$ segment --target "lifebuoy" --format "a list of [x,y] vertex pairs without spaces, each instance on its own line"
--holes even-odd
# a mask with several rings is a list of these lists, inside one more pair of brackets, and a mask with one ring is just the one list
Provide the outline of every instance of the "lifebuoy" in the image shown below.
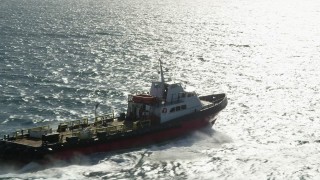
[[166,113],[167,111],[166,107],[165,109],[164,107],[162,110],[162,113]]

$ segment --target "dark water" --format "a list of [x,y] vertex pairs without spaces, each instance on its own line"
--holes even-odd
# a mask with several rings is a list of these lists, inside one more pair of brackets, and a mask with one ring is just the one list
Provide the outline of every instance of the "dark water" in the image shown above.
[[263,1],[259,0],[198,0],[194,1],[180,0],[149,1],[133,0],[124,1],[112,0],[59,0],[55,1],[43,0],[0,0],[0,135],[22,128],[46,124],[56,124],[61,121],[78,119],[85,116],[93,118],[93,107],[97,102],[101,103],[98,113],[114,111],[118,114],[125,109],[127,94],[137,91],[148,91],[150,82],[158,78],[158,59],[162,59],[167,70],[166,75],[176,82],[181,82],[190,89],[194,89],[200,94],[227,92],[230,104],[220,115],[215,128],[207,128],[183,138],[167,143],[119,153],[105,153],[84,157],[77,157],[73,163],[59,162],[44,169],[32,163],[17,171],[1,170],[0,178],[37,179],[218,179],[319,179],[319,141],[320,137],[319,124],[320,40],[319,22],[320,14],[320,1],[282,0]]

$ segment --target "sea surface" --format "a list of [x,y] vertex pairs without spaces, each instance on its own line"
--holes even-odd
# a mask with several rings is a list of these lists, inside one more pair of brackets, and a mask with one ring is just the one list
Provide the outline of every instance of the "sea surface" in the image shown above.
[[201,95],[216,93],[227,93],[229,102],[227,108],[220,113],[215,126],[205,128],[178,139],[163,143],[119,152],[93,154],[89,156],[77,157],[71,162],[59,162],[43,167],[35,163],[31,163],[19,169],[14,170],[10,167],[0,167],[0,179],[216,179],[299,179],[320,179],[320,92],[320,0],[314,0],[124,0],[0,0],[0,137],[17,129],[51,124],[56,125],[63,121],[74,120],[84,117],[93,117],[95,104],[100,103],[98,113],[114,112],[119,113],[126,109],[127,94],[148,91],[151,81],[158,80],[159,58],[166,69],[165,76],[175,82],[181,82],[188,90],[194,90]]

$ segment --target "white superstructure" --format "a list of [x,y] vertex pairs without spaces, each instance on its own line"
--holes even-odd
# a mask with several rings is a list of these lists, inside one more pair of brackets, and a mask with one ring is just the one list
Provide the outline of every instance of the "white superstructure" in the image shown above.
[[144,119],[157,119],[159,123],[163,123],[182,116],[198,111],[202,108],[202,104],[200,100],[195,92],[185,92],[180,83],[176,83],[170,84],[165,83],[163,74],[161,61],[160,60],[161,81],[157,82],[152,82],[150,90],[150,95],[134,95],[129,98],[127,117],[135,120]]

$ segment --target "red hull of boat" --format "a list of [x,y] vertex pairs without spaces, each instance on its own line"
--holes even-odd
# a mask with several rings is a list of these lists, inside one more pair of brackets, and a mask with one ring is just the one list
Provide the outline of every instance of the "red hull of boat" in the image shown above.
[[179,127],[161,131],[159,132],[149,133],[145,135],[123,139],[118,140],[114,142],[105,143],[92,146],[88,147],[75,148],[61,151],[51,155],[50,159],[54,158],[55,159],[60,159],[64,160],[69,159],[79,154],[85,155],[86,154],[90,154],[99,152],[103,152],[119,150],[124,149],[133,148],[145,145],[161,142],[175,138],[191,132],[206,126],[209,124],[213,124],[214,120],[208,117],[203,117],[205,118],[200,118],[185,122]]

